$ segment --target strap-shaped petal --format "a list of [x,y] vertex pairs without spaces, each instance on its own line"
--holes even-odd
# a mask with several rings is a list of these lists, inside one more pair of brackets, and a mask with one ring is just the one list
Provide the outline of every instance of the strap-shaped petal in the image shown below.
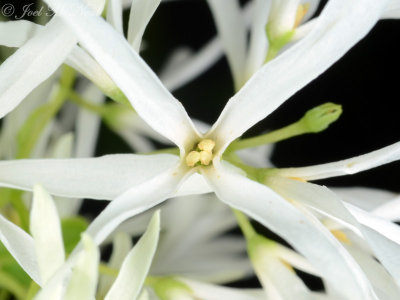
[[[181,281],[189,287],[193,292],[195,298],[211,300],[229,299],[230,300],[260,300],[265,299],[265,292],[261,289],[243,289],[233,288],[215,285],[210,284],[186,278],[178,278],[179,281]],[[182,297],[183,300],[188,298]],[[193,299],[192,297],[188,299]]]
[[130,13],[128,29],[128,38],[127,36],[128,41],[132,46],[135,51],[139,52],[143,35],[146,28],[150,20],[161,1],[162,0],[133,0],[132,3]]
[[270,11],[271,2],[267,0],[254,0],[253,11],[250,41],[247,59],[246,63],[246,67],[245,80],[249,78],[262,66],[265,61],[268,48],[268,41],[265,29]]
[[29,21],[23,20],[16,21],[0,22],[0,44],[7,47],[19,47],[36,34],[41,27]]
[[218,165],[218,169],[207,169],[208,178],[218,197],[227,204],[242,211],[282,237],[309,260],[342,295],[349,299],[374,299],[372,295],[372,288],[357,264],[341,245],[316,219],[311,216],[303,214],[281,197],[266,186],[250,180],[241,175],[227,171]]
[[382,17],[382,18],[387,19],[396,19],[400,18],[400,1],[396,0],[390,0],[388,4]]
[[166,87],[171,91],[175,90],[183,86],[204,72],[217,62],[222,57],[223,53],[222,45],[220,39],[214,38],[194,54],[192,54],[188,49],[177,49],[175,53],[173,53],[169,61],[159,74],[161,80]]
[[6,219],[0,214],[0,240],[10,253],[24,270],[36,283],[41,284],[41,280],[39,272],[39,267],[38,262],[36,258],[35,247],[34,242],[31,236],[29,235],[19,227]]
[[169,198],[175,193],[179,186],[189,174],[184,167],[173,167],[163,172],[157,176],[138,185],[128,190],[111,202],[102,212],[90,225],[87,230],[87,233],[91,235],[97,244],[101,244],[114,229],[126,220],[159,204]]
[[60,220],[58,216],[57,210],[52,198],[41,186],[35,186],[30,218],[30,229],[35,245],[35,249],[42,283],[45,284],[50,277],[54,275],[55,271],[63,264],[65,259],[63,239],[62,238]]
[[218,138],[222,151],[232,141],[240,136],[252,126],[267,116],[291,96],[321,74],[342,56],[362,38],[363,38],[378,20],[388,0],[377,1],[373,0],[348,1],[344,0],[331,0],[326,6],[313,29],[305,38],[259,70],[236,95],[232,97],[226,106],[210,134]]
[[352,158],[336,162],[307,167],[297,168],[280,169],[278,174],[288,177],[297,177],[306,180],[315,180],[352,174],[360,172],[386,164],[400,159],[400,142],[396,143],[372,152]]
[[46,0],[53,10],[69,24],[79,38],[81,43],[96,59],[125,94],[141,117],[153,128],[176,144],[183,150],[188,143],[192,143],[191,137],[196,136],[192,123],[180,102],[174,98],[162,84],[154,73],[132,48],[122,35],[118,34],[111,26],[102,19],[94,14],[81,0],[71,0],[67,2],[60,0]]
[[[286,198],[302,203],[338,220],[351,228],[357,233],[360,232],[365,239],[367,243],[374,252],[376,256],[396,280],[400,278],[400,259],[397,258],[400,251],[400,240],[398,237],[400,234],[400,227],[384,220],[372,216],[368,216],[368,213],[362,213],[362,210],[355,210],[360,212],[362,221],[366,226],[361,225],[351,213],[347,210],[342,202],[335,194],[325,187],[314,184],[302,182],[295,180],[283,178],[275,178],[270,180],[271,186],[278,192]],[[394,242],[389,239],[393,236]],[[383,235],[377,232],[382,231]]]
[[99,257],[100,259],[100,252],[97,246],[89,235],[83,233],[82,238],[84,248],[82,252],[77,259],[77,263],[73,268],[70,281],[63,299],[68,300],[90,300],[94,299],[97,284]]
[[74,198],[113,199],[131,188],[152,178],[177,164],[179,160],[178,157],[171,155],[128,155],[109,155],[98,158],[66,159],[26,160],[6,161],[0,162],[0,186],[12,187],[25,190],[31,190],[35,184],[41,184],[51,194]]
[[123,5],[122,0],[110,0],[109,2],[108,0],[107,13],[107,20],[116,30],[122,34],[123,34]]
[[158,244],[160,228],[160,213],[158,210],[154,215],[145,233],[127,256],[122,265],[117,278],[115,282],[106,296],[104,300],[111,300],[115,299],[126,300],[135,300],[139,295],[150,268]]
[[60,18],[55,17],[42,29],[40,34],[37,34],[5,61],[0,67],[0,117],[2,117],[13,109],[35,88],[46,79],[61,65],[75,45],[77,41],[72,30],[65,26]]
[[216,0],[207,0],[208,3],[211,9],[218,31],[220,37],[226,53],[228,61],[231,67],[232,72],[236,89],[240,88],[243,83],[245,59],[246,57],[246,28],[239,3],[237,0],[224,1]]

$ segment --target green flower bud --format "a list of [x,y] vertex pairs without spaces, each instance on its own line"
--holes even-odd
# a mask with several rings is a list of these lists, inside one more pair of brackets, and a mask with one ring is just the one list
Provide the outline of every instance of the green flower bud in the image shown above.
[[316,133],[320,132],[326,129],[329,125],[337,120],[340,116],[342,112],[342,106],[337,104],[331,103],[326,103],[312,109],[307,112],[301,120],[303,126],[307,128],[309,132]]

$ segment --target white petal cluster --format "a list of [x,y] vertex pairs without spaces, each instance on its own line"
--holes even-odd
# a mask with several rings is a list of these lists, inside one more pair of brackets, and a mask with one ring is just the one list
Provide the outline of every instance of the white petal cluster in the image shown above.
[[[44,0],[56,14],[45,26],[24,21],[0,22],[0,45],[20,48],[0,65],[0,116],[4,118],[1,129],[0,144],[0,187],[35,192],[28,213],[29,201],[22,192],[6,190],[0,196],[12,200],[0,216],[0,240],[16,262],[40,288],[24,290],[17,285],[8,285],[17,298],[48,299],[303,299],[398,299],[400,295],[400,228],[393,222],[399,220],[399,196],[375,191],[363,194],[353,190],[337,190],[309,182],[365,171],[400,159],[400,142],[354,158],[314,166],[274,169],[265,158],[266,145],[259,152],[248,149],[238,155],[229,147],[253,126],[271,114],[290,97],[323,73],[364,37],[380,19],[399,17],[399,0],[329,0],[319,15],[313,18],[320,1],[280,0],[253,0],[241,8],[239,1],[207,0],[219,35],[195,54],[179,48],[158,77],[139,55],[144,33],[161,0],[108,1],[96,0]],[[228,101],[214,125],[210,126],[190,118],[182,104],[171,92],[200,74],[218,60],[224,53],[227,57],[236,92]],[[91,221],[71,254],[67,253],[66,234],[61,229],[60,215],[68,219],[75,217],[84,198],[110,201],[100,214]],[[101,119],[135,150],[149,153],[94,156]],[[256,275],[263,287],[249,290],[217,286]],[[320,277],[326,290],[318,293],[309,289],[295,270]],[[247,216],[280,237],[282,242],[273,241],[256,232]],[[113,245],[112,257],[105,263],[100,262],[100,245],[111,241]],[[154,150],[154,141],[176,146],[160,153]],[[238,223],[246,239],[228,234]],[[124,35],[124,9],[130,7],[126,39]],[[149,211],[160,206],[162,211],[156,211],[148,226]],[[120,104],[104,103],[104,94]],[[132,237],[142,236],[132,248]]]

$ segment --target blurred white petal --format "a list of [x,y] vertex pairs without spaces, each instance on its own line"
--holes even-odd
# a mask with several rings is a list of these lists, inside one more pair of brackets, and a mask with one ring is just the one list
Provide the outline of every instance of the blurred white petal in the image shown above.
[[89,235],[83,234],[82,237],[84,247],[82,253],[80,253],[76,263],[73,268],[70,281],[63,299],[68,300],[93,300],[94,298],[97,284],[98,270],[98,266],[100,255],[99,250],[96,245],[92,239]]
[[115,299],[126,300],[134,300],[138,297],[151,265],[157,246],[159,237],[160,225],[160,213],[157,211],[150,222],[148,228],[144,234],[127,256],[122,265],[117,278],[115,282],[106,296],[104,300],[111,300]]
[[42,283],[45,284],[48,280],[63,263],[65,258],[64,247],[61,231],[61,226],[56,207],[50,195],[40,186],[35,186],[30,217],[30,229],[35,245],[35,249]]
[[215,0],[207,0],[208,3],[211,9],[217,27],[218,33],[220,37],[233,74],[234,82],[237,89],[241,87],[243,83],[245,59],[246,55],[246,28],[238,0],[225,1]]
[[132,46],[135,51],[139,52],[143,35],[146,28],[150,20],[161,1],[162,0],[133,0],[132,2],[128,26],[128,35],[127,40]]
[[[107,20],[119,33],[123,34],[123,18],[122,20],[123,14],[123,0],[110,0],[108,1],[107,12]],[[130,3],[133,1],[129,1]]]
[[15,259],[18,263],[33,280],[40,285],[42,281],[39,272],[39,267],[38,262],[36,257],[34,239],[19,227],[6,219],[0,214],[0,240],[10,253]]

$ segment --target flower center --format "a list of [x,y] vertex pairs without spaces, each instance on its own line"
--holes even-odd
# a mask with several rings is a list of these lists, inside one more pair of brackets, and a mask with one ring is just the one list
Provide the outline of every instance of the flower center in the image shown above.
[[213,140],[209,139],[205,139],[200,142],[199,142],[194,150],[187,154],[186,158],[186,162],[187,166],[192,167],[199,165],[203,165],[205,166],[209,165],[213,158],[213,154],[212,151],[215,146],[215,142]]

